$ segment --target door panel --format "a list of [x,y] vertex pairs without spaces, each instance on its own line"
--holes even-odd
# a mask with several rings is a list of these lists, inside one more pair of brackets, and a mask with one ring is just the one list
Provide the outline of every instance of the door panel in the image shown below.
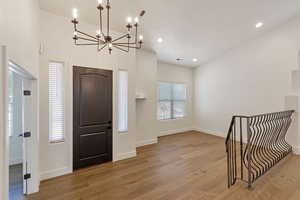
[[74,66],[73,70],[74,88],[73,101],[74,99],[74,128],[73,136],[74,142],[73,147],[74,153],[73,158],[74,170],[92,165],[110,161],[112,160],[112,71]]

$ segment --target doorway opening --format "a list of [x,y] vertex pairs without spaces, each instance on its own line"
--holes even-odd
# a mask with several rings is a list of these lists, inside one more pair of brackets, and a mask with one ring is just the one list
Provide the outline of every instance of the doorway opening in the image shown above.
[[30,149],[29,147],[31,142],[32,122],[33,121],[32,114],[33,103],[32,94],[32,88],[33,79],[28,76],[20,71],[20,68],[15,64],[9,61],[8,80],[8,125],[9,147],[9,157],[8,161],[9,167],[9,200],[18,200],[27,199],[23,196],[30,193],[31,166],[30,153]]

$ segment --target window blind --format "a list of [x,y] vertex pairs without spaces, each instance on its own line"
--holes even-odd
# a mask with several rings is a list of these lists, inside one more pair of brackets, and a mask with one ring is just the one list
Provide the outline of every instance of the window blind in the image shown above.
[[160,82],[158,85],[158,93],[157,116],[158,120],[164,120],[182,118],[186,116],[186,85],[184,84],[168,83],[164,82]]
[[118,131],[121,132],[127,132],[128,130],[128,72],[123,70],[119,70],[118,73]]
[[65,133],[64,135],[65,128],[64,105],[64,80],[63,75],[64,67],[63,63],[55,62],[50,62],[49,65],[49,100],[49,141],[52,143],[60,142],[64,141],[64,139]]

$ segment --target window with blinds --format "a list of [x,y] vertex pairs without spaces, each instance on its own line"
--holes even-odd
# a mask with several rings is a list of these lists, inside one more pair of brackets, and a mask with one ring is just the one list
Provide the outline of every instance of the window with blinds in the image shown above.
[[118,73],[118,131],[121,132],[127,132],[128,130],[128,72],[124,70],[119,70]]
[[63,63],[55,62],[50,62],[49,65],[49,100],[49,141],[52,143],[62,142],[64,141],[65,133],[65,129],[64,106],[64,67]]
[[182,118],[186,116],[186,89],[186,85],[184,84],[170,83],[165,82],[161,82],[159,83],[158,84],[158,93],[157,116],[158,120],[165,120]]

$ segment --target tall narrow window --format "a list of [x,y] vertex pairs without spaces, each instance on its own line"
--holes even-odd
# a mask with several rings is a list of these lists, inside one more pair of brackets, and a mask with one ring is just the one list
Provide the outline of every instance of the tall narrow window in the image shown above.
[[63,78],[64,72],[64,67],[63,63],[55,62],[50,62],[49,65],[49,141],[52,143],[60,142],[64,141],[65,122],[64,113],[64,76]]
[[186,85],[184,84],[178,84],[172,83],[160,82],[158,85],[158,105],[157,116],[158,120],[165,120],[182,118],[186,116]]
[[127,132],[128,130],[128,72],[123,70],[120,70],[118,73],[118,131],[121,132]]

